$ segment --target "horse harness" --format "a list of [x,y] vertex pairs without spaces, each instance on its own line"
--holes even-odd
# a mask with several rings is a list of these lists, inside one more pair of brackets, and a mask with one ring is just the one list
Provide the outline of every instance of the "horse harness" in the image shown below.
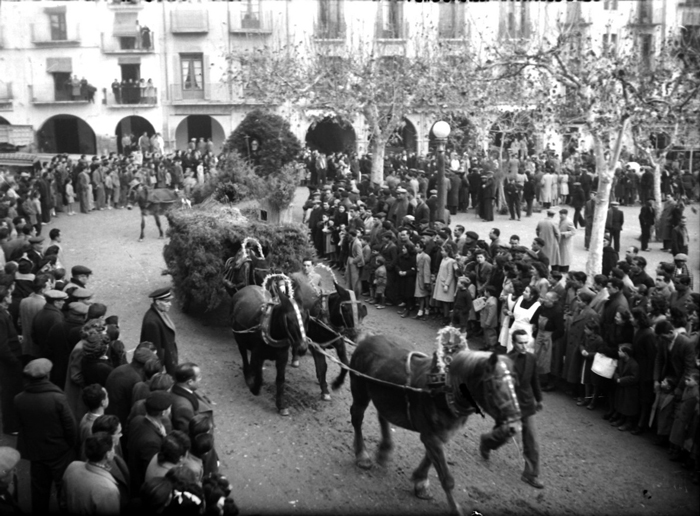
[[[255,333],[259,330],[265,344],[275,348],[281,348],[290,345],[289,338],[275,339],[271,336],[270,330],[272,317],[272,312],[274,308],[278,303],[273,301],[262,304],[261,309],[261,318],[259,324],[246,330],[231,330],[236,334]],[[292,300],[292,305],[295,310],[295,314],[299,325],[303,340],[307,340],[300,312],[296,305]],[[286,326],[286,318],[285,320],[285,328]]]

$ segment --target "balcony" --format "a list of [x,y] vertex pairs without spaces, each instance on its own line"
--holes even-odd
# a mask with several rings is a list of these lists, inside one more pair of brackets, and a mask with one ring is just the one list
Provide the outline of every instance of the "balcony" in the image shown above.
[[13,107],[13,100],[12,81],[7,83],[0,83],[0,111],[11,111]]
[[142,98],[142,93],[139,88],[120,87],[116,92],[110,87],[106,88],[102,88],[103,96],[103,103],[110,109],[129,109],[150,108],[157,107],[159,100],[159,96],[158,88],[155,88],[151,91],[146,90],[147,96]]
[[195,89],[192,88],[184,89],[181,83],[170,84],[170,97],[174,105],[179,105],[222,104],[233,104],[228,84],[218,83],[214,83],[204,84],[201,88]]
[[35,46],[50,47],[63,47],[80,46],[80,28],[79,24],[68,25],[65,31],[53,31],[47,19],[46,23],[40,23],[30,24],[31,41]]
[[155,44],[155,33],[150,31],[150,43],[148,40],[144,41],[143,35],[123,36],[114,36],[107,33],[101,33],[101,47],[103,54],[114,55],[134,55],[151,54],[155,53],[154,42]]
[[264,36],[272,34],[272,17],[271,12],[267,11],[256,12],[240,11],[231,11],[229,19],[229,31],[231,34],[254,35],[259,35]]
[[81,97],[73,98],[71,94],[71,88],[66,86],[57,91],[52,83],[44,85],[28,85],[29,97],[31,103],[36,106],[43,105],[78,105],[91,103],[85,98]]

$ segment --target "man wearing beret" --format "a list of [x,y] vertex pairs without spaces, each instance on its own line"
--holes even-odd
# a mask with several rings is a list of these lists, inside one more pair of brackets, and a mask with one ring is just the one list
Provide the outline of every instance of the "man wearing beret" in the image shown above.
[[75,459],[75,449],[78,439],[78,426],[62,390],[48,380],[52,365],[49,360],[41,358],[31,361],[23,370],[27,383],[24,390],[15,397],[15,406],[17,410],[20,428],[17,443],[17,447],[22,457],[30,462],[32,514],[43,515],[49,513],[52,483],[56,485],[59,503],[62,504],[62,478],[66,468]]
[[[75,288],[86,288],[90,277],[92,275],[92,271],[88,268],[82,265],[78,265],[71,268],[71,279],[65,286],[63,290],[65,292],[70,296]],[[69,301],[72,302],[73,298]]]
[[137,416],[131,421],[128,431],[128,443],[127,450],[129,471],[131,476],[132,486],[132,492],[139,492],[144,481],[147,468],[153,456],[159,452],[163,440],[168,432],[160,418],[169,416],[172,403],[172,395],[165,391],[152,391],[145,400],[146,416]]
[[56,325],[64,322],[64,316],[62,311],[63,305],[68,296],[65,292],[54,290],[48,290],[43,294],[46,302],[40,311],[37,313],[32,322],[32,339],[40,354],[40,357],[47,358],[52,354],[51,347],[51,343],[48,338],[50,330]]
[[172,295],[170,289],[166,287],[158,289],[150,294],[149,297],[152,301],[152,305],[143,317],[140,342],[146,341],[151,342],[155,345],[156,351],[168,374],[174,375],[176,365],[178,364],[178,351],[176,341],[176,330],[174,324],[168,314],[172,301]]
[[20,454],[16,449],[2,445],[0,448],[0,514],[5,515],[22,515],[23,513],[18,504],[17,482],[16,467],[21,458]]

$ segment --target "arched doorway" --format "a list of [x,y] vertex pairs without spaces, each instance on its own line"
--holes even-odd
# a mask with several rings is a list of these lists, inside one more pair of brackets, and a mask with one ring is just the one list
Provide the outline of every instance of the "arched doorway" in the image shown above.
[[141,135],[145,132],[148,134],[149,138],[154,135],[156,131],[150,122],[141,116],[132,115],[121,119],[117,125],[115,131],[117,143],[117,148],[119,153],[123,153],[122,137],[126,135],[132,135],[132,142],[136,142]]
[[386,149],[386,153],[400,153],[404,151],[411,153],[417,152],[417,130],[411,121],[406,118],[403,118],[402,123],[394,132],[387,142]]
[[198,141],[200,137],[206,139],[211,138],[214,145],[215,152],[218,152],[222,147],[226,138],[224,130],[220,123],[215,119],[208,115],[189,115],[180,122],[176,129],[175,137],[176,149],[181,150],[186,149],[189,141],[194,138]]
[[55,115],[44,122],[37,134],[37,140],[39,152],[56,154],[60,153],[77,154],[96,154],[96,139],[95,134],[91,127],[83,120],[73,115]]
[[[461,156],[464,152],[476,150],[477,138],[475,125],[467,118],[458,114],[454,114],[443,118],[450,126],[450,132],[446,144],[446,153],[455,152]],[[429,133],[429,149],[434,151],[437,142],[432,129],[437,121],[431,127]]]
[[356,136],[352,125],[346,122],[339,117],[325,117],[322,120],[312,123],[307,131],[306,138],[306,144],[312,150],[318,150],[326,154],[337,152],[341,152],[350,153],[355,151],[356,143]]

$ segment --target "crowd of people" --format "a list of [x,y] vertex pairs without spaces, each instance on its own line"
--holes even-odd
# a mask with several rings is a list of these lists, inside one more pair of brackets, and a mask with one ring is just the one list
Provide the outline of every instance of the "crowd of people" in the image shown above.
[[71,277],[66,279],[61,230],[53,227],[49,233],[50,244],[44,252],[44,236],[39,235],[42,225],[7,215],[16,204],[8,191],[33,192],[38,179],[14,177],[0,202],[4,215],[0,221],[0,256],[3,266],[0,273],[0,409],[4,434],[17,436],[17,447],[0,446],[0,514],[23,514],[18,502],[17,464],[21,458],[30,462],[29,484],[32,514],[42,515],[52,513],[52,485],[56,488],[58,508],[67,514],[236,514],[238,510],[232,498],[229,481],[219,473],[219,462],[215,447],[213,405],[199,389],[203,374],[197,363],[179,363],[173,322],[168,315],[172,295],[167,287],[151,293],[152,305],[143,318],[140,341],[130,361],[120,336],[120,319],[95,299],[90,287],[92,270],[79,264],[70,269]]
[[[537,371],[544,391],[559,389],[570,393],[577,405],[592,410],[606,404],[605,417],[620,430],[639,435],[653,430],[657,444],[668,447],[671,460],[686,461],[697,484],[698,444],[699,293],[693,291],[693,278],[688,266],[689,241],[685,211],[690,193],[677,163],[670,163],[662,183],[665,197],[658,227],[648,167],[640,168],[642,179],[634,184],[638,189],[618,201],[619,190],[614,187],[607,219],[602,273],[589,278],[585,272],[571,269],[574,236],[582,225],[588,249],[597,184],[590,153],[574,153],[561,164],[556,155],[522,159],[512,155],[502,168],[491,156],[451,157],[445,183],[448,190],[447,211],[437,214],[437,174],[431,159],[410,163],[396,155],[387,159],[385,184],[376,186],[361,178],[368,176],[357,156],[324,158],[320,153],[308,153],[310,197],[304,206],[304,219],[319,257],[344,274],[349,287],[380,311],[395,306],[400,316],[435,320],[458,327],[472,342],[483,341],[483,349],[511,352],[514,332],[524,331],[531,351],[537,358]],[[522,204],[528,217],[534,204],[544,207],[534,235],[504,234],[493,226],[485,237],[458,224],[450,227],[450,216],[471,209],[483,220],[493,220],[494,169],[506,170],[503,178],[511,220],[520,220]],[[620,257],[620,236],[624,223],[620,202],[641,204],[642,249],[632,245]],[[651,271],[641,251],[647,251],[654,226],[665,250],[673,254]],[[620,163],[619,178],[637,169],[634,161]]]

